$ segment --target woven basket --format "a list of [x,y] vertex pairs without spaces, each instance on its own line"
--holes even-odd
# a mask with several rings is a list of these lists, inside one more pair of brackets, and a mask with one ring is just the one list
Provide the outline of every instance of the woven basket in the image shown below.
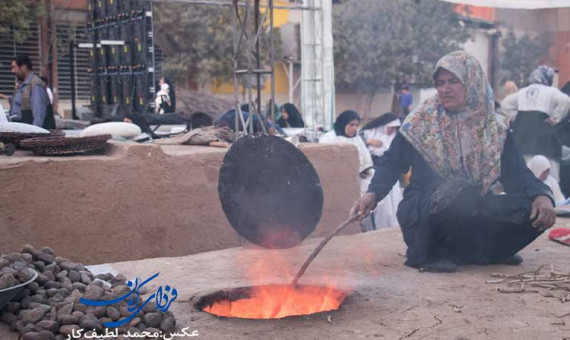
[[0,133],[0,142],[5,143],[9,143],[13,144],[18,148],[22,148],[21,141],[32,138],[40,138],[59,137],[64,136],[64,132],[60,130],[53,130],[48,133],[26,133],[8,132],[4,132]]
[[112,136],[108,134],[104,135],[101,135],[85,137],[54,137],[34,138],[23,140],[21,143],[22,147],[31,150],[38,155],[66,155],[81,154],[103,150],[104,150],[108,140],[112,138]]

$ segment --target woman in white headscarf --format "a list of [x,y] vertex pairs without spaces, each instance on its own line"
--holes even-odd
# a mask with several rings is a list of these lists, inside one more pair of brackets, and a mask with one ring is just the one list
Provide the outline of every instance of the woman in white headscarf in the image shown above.
[[[369,122],[362,128],[360,133],[365,141],[372,156],[372,159],[375,165],[379,164],[380,157],[388,150],[401,125],[400,119],[391,113],[386,113],[381,116]],[[398,221],[396,215],[398,205],[403,197],[403,189],[397,181],[388,195],[381,201],[377,205],[372,215],[375,229],[398,226]]]
[[530,159],[530,160],[527,164],[528,167],[536,177],[544,183],[549,186],[553,193],[554,200],[557,202],[561,202],[565,201],[565,198],[556,179],[550,175],[551,165],[548,159],[544,156],[540,155],[536,155]]
[[160,90],[157,94],[155,100],[155,112],[158,114],[162,114],[170,112],[171,102],[169,94],[169,85],[166,83],[161,82],[160,89]]
[[345,110],[336,119],[333,130],[323,135],[319,139],[319,143],[337,143],[354,145],[357,149],[359,157],[359,169],[361,194],[364,194],[368,188],[373,174],[373,164],[371,156],[366,147],[361,137],[357,133],[358,125],[361,119],[357,112],[350,110]]

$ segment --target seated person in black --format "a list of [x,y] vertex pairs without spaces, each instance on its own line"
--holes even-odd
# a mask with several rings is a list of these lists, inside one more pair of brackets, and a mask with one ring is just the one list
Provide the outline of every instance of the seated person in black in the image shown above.
[[[388,194],[400,175],[411,169],[410,185],[405,189],[403,201],[399,205],[397,215],[408,248],[406,265],[434,272],[451,272],[456,270],[457,265],[502,263],[516,265],[523,261],[517,253],[556,222],[551,191],[530,172],[500,117],[495,113],[492,91],[477,60],[466,52],[458,51],[446,55],[437,63],[434,76],[437,93],[408,115],[389,149],[381,158],[367,193],[355,202],[351,210],[351,216],[364,217]],[[507,195],[494,195],[489,189],[498,179]]]

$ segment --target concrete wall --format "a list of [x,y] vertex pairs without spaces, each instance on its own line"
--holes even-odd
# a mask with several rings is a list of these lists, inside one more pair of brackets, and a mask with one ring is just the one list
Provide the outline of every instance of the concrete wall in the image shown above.
[[561,87],[570,79],[570,8],[557,8],[555,9],[525,10],[501,9],[497,9],[497,19],[505,24],[508,28],[513,30],[517,36],[528,35],[534,35],[547,32],[551,34],[553,44],[550,53],[549,60],[541,61],[559,69],[558,79],[555,82],[554,86]]
[[485,30],[473,30],[471,38],[466,41],[463,46],[464,50],[468,52],[474,56],[479,62],[488,79],[490,79],[489,74],[490,69],[489,50],[489,37]]
[[[34,157],[22,152],[12,157],[0,157],[0,254],[15,251],[28,242],[36,247],[51,246],[59,255],[88,264],[103,263],[157,257],[180,256],[238,246],[240,239],[230,226],[221,208],[217,190],[219,169],[226,150],[206,147],[115,144],[106,156],[71,157],[61,158]],[[308,145],[301,147],[319,174],[325,197],[322,217],[319,226],[311,236],[323,236],[335,228],[347,218],[350,207],[359,194],[358,175],[358,156],[354,146],[320,145]],[[359,232],[360,228],[356,225],[347,229],[348,233]]]

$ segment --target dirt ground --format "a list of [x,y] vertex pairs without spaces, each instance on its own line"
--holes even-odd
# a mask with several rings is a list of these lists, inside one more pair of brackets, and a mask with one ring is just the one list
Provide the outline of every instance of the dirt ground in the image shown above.
[[[220,318],[195,309],[191,301],[202,294],[219,289],[269,283],[287,283],[320,239],[309,239],[296,248],[275,251],[256,248],[235,248],[174,258],[159,258],[111,264],[112,268],[132,279],[137,276],[144,279],[159,271],[159,277],[150,283],[150,293],[167,283],[178,289],[179,297],[170,308],[176,316],[179,328],[189,327],[187,331],[197,330],[201,339],[353,339],[361,338],[398,339],[498,339],[537,340],[570,339],[570,302],[564,303],[557,299],[544,297],[537,293],[504,294],[496,291],[496,285],[484,283],[495,273],[513,274],[534,270],[543,264],[551,264],[560,271],[570,272],[570,248],[550,241],[545,234],[521,252],[524,259],[523,265],[512,267],[503,265],[481,266],[463,266],[454,274],[423,273],[403,265],[405,248],[399,228],[392,228],[360,234],[334,237],[307,271],[300,283],[325,283],[332,280],[342,287],[350,287],[353,291],[338,311],[276,320],[244,320]],[[7,330],[6,325],[0,325],[0,339],[16,340],[17,336]],[[252,282],[249,278],[252,268],[265,275]],[[570,219],[558,219],[557,227],[570,227]]]

